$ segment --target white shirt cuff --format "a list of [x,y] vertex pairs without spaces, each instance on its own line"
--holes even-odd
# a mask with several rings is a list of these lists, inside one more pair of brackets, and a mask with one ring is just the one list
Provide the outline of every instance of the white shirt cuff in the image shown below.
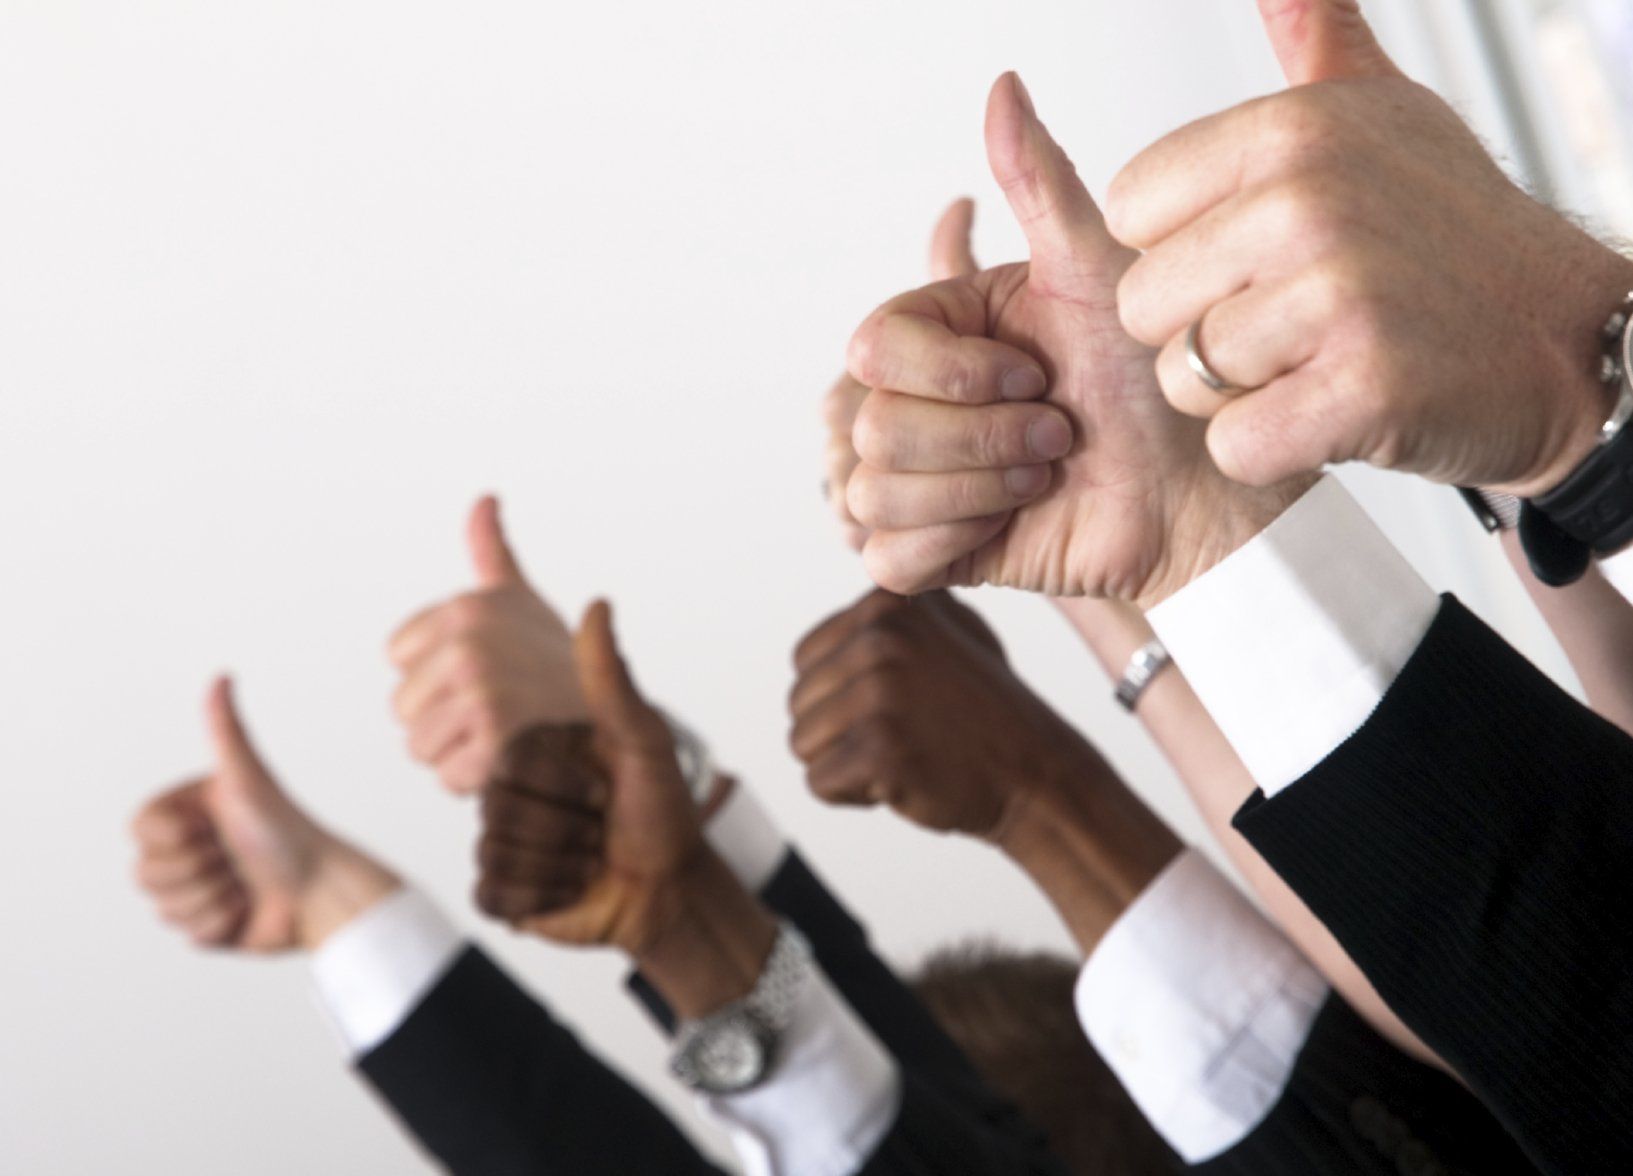
[[419,891],[406,887],[397,890],[331,935],[313,955],[310,962],[316,997],[347,1049],[357,1058],[367,1054],[395,1032],[441,978],[464,948],[466,941],[440,911]]
[[1323,478],[1262,533],[1149,613],[1150,623],[1263,792],[1272,795],[1299,779],[1363,725],[1421,642],[1440,606],[1436,595],[1334,478]]
[[746,786],[739,779],[733,785],[725,801],[710,819],[705,830],[705,837],[742,884],[752,893],[758,894],[771,879],[788,851],[788,844]]
[[800,995],[773,1071],[761,1085],[740,1094],[698,1097],[703,1113],[726,1130],[748,1176],[850,1176],[864,1166],[893,1126],[901,1099],[900,1076],[886,1049],[833,988],[822,972],[814,970]]
[[1115,923],[1086,962],[1076,988],[1077,1011],[1085,1033],[1152,1125],[1189,1165],[1204,1162],[1241,1142],[1269,1113],[1283,1093],[1315,1018],[1327,996],[1328,986],[1291,943],[1201,854],[1190,849],[1174,861]]

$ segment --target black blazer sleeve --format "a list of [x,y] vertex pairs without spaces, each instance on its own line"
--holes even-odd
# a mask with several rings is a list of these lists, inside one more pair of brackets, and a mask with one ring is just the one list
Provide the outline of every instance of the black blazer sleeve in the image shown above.
[[1299,1055],[1289,1083],[1269,1115],[1244,1140],[1219,1157],[1190,1169],[1205,1176],[1491,1176],[1517,1176],[1538,1171],[1480,1102],[1450,1076],[1406,1056],[1382,1038],[1336,994],[1322,1008]]
[[360,1071],[412,1134],[451,1172],[461,1176],[599,1176],[606,1173],[719,1174],[660,1110],[580,1043],[490,959],[473,948],[467,949],[402,1025],[358,1063]]
[[1545,1171],[1562,1174],[1633,1172],[1633,866],[1633,741],[1568,696],[1449,596],[1419,648],[1365,725],[1301,780],[1270,799],[1255,794],[1234,823],[1330,928],[1397,1013],[1467,1081]]
[[[902,1108],[890,1132],[863,1171],[866,1176],[884,1176],[889,1173],[1044,1174],[1059,1176],[1065,1172],[1038,1130],[986,1086],[969,1061],[887,963],[874,952],[863,927],[792,849],[759,894],[764,904],[805,934],[825,975],[896,1060],[902,1071]],[[659,996],[638,975],[629,981],[632,989],[662,1026],[672,1031],[674,1019]]]

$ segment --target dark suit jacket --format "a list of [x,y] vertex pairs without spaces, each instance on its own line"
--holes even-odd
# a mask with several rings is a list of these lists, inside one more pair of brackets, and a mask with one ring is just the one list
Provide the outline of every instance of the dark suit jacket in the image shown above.
[[1417,651],[1366,724],[1303,779],[1269,799],[1256,794],[1238,814],[1235,824],[1328,925],[1398,1014],[1468,1082],[1546,1172],[1574,1175],[1633,1172],[1633,774],[1633,740],[1571,699],[1449,596]]
[[[470,948],[392,1036],[360,1061],[360,1069],[412,1133],[453,1173],[486,1176],[556,1173],[680,1174],[718,1172],[645,1097],[592,1054],[481,952]],[[862,929],[791,852],[760,897],[804,932],[829,979],[897,1059],[902,1071],[902,1105],[894,1124],[863,1170],[865,1176],[927,1176],[954,1173],[976,1176],[1066,1176],[1039,1133],[987,1089],[964,1057],[885,963],[872,953]],[[631,984],[665,1025],[670,1019],[661,1002],[636,979]]]
[[575,1176],[605,1173],[720,1174],[662,1112],[599,1058],[589,1052],[535,1000],[479,950],[470,947],[390,1037],[360,1060],[359,1069],[414,1136],[451,1172],[464,1176]]
[[[361,1070],[407,1126],[446,1167],[458,1174],[695,1173],[717,1172],[646,1098],[585,1049],[534,1000],[478,951],[470,948],[392,1036],[360,1062]],[[1226,1176],[1430,1175],[1434,1167],[1416,1166],[1425,1146],[1447,1176],[1529,1172],[1501,1131],[1459,1085],[1398,1053],[1334,997],[1317,1021],[1289,1085],[1269,1117],[1241,1145],[1196,1170]],[[760,894],[768,906],[803,929],[830,980],[898,1060],[903,1072],[903,1104],[897,1122],[863,1171],[865,1176],[1062,1173],[1032,1128],[987,1089],[968,1061],[869,944],[864,929],[792,852]],[[636,976],[630,985],[666,1029],[673,1020],[660,999]],[[1186,1170],[1176,1157],[1168,1171]]]
[[1191,1170],[1209,1176],[1515,1176],[1538,1172],[1484,1106],[1454,1079],[1401,1053],[1380,1036],[1336,994],[1321,1010],[1301,1051],[1287,1087],[1267,1118],[1242,1142],[1219,1157]]

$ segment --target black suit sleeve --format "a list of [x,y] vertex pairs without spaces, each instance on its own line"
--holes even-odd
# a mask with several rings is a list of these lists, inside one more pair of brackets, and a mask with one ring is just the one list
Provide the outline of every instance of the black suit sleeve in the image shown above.
[[[759,895],[764,904],[807,936],[821,970],[898,1063],[902,1076],[902,1108],[888,1135],[862,1172],[867,1176],[884,1176],[889,1173],[1058,1174],[1064,1171],[1041,1135],[1015,1108],[992,1093],[961,1051],[889,965],[875,953],[862,926],[795,852],[790,850]],[[661,1025],[672,1031],[674,1019],[660,997],[637,975],[630,987]]]
[[408,1018],[387,1040],[361,1059],[358,1068],[413,1135],[451,1172],[461,1176],[600,1176],[605,1173],[720,1174],[659,1109],[581,1044],[504,972],[475,948],[466,950]]
[[1332,930],[1396,1012],[1469,1083],[1545,1171],[1562,1174],[1633,1172],[1633,940],[1626,923],[1633,906],[1633,741],[1565,694],[1449,596],[1419,648],[1367,723],[1307,776],[1269,800],[1256,794],[1238,814],[1234,823]]
[[1314,1023],[1285,1089],[1268,1116],[1244,1140],[1220,1156],[1190,1170],[1205,1176],[1402,1176],[1517,1176],[1538,1171],[1483,1105],[1454,1079],[1401,1053],[1381,1037],[1337,995],[1330,997]]

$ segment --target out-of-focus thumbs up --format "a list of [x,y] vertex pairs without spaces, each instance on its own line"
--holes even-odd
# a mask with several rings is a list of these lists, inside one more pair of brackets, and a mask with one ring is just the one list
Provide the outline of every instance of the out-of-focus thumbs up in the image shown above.
[[488,588],[523,583],[525,579],[521,566],[512,551],[504,534],[498,499],[488,494],[480,499],[473,508],[467,525],[467,542],[479,587]]
[[575,638],[574,654],[586,703],[601,742],[621,750],[648,751],[663,745],[668,732],[661,718],[642,696],[620,651],[613,625],[611,604],[604,600],[598,600],[589,605]]
[[222,675],[212,683],[206,699],[206,722],[216,760],[212,783],[217,787],[245,797],[277,791],[277,787],[251,739],[237,709],[232,680]]
[[1260,15],[1289,86],[1327,81],[1401,75],[1401,71],[1382,49],[1362,13],[1359,0],[1258,0]]
[[979,269],[971,247],[971,238],[975,209],[974,201],[965,197],[954,201],[942,214],[933,232],[930,251],[930,269],[932,278],[938,281],[973,274]]

